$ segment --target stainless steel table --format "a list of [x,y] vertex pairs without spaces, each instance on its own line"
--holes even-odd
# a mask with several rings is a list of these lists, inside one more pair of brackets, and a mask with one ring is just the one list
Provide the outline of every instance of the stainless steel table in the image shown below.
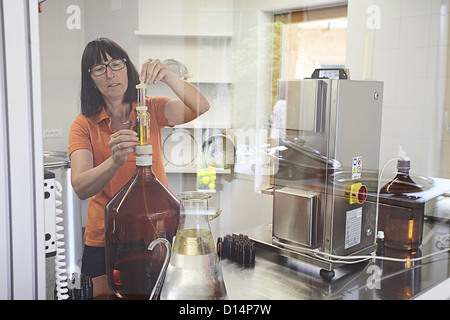
[[[265,225],[254,228],[238,231],[254,239],[258,239],[258,245],[256,249],[256,262],[254,268],[245,268],[227,259],[220,260],[228,293],[229,300],[373,300],[381,299],[396,300],[412,299],[422,296],[431,297],[427,294],[440,285],[450,286],[450,253],[440,254],[419,262],[410,263],[370,261],[344,267],[336,270],[336,277],[330,282],[326,282],[320,277],[318,268],[296,260],[282,256],[277,252],[277,248],[270,244],[272,230],[270,225]],[[450,223],[426,220],[424,231],[424,242],[418,254],[424,256],[431,252],[437,252],[435,235],[450,234]],[[115,299],[110,293],[107,285],[105,275],[94,279],[94,299]],[[385,250],[385,256],[407,258],[408,254]],[[450,290],[445,287],[440,290],[450,297]]]
[[[316,299],[345,299],[362,300],[385,299],[394,300],[413,299],[443,283],[450,277],[450,252],[442,253],[418,262],[367,261],[354,265],[350,265],[337,269],[335,278],[329,283],[320,277],[318,268],[296,260],[282,256],[277,248],[271,244],[272,229],[270,225],[264,225],[255,228],[237,231],[257,241],[256,256],[256,262],[254,268],[245,268],[227,259],[220,260],[230,300],[293,300]],[[425,220],[424,241],[418,252],[397,251],[385,249],[385,256],[400,258],[407,258],[423,256],[440,250],[436,247],[436,236],[450,234],[450,225],[448,221]]]

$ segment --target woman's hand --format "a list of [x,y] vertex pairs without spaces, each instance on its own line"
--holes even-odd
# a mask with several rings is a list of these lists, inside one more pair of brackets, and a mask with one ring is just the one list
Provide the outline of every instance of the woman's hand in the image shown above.
[[135,148],[139,140],[136,133],[131,130],[121,130],[111,135],[109,145],[111,152],[111,157],[106,160],[94,168],[94,157],[92,151],[84,149],[80,149],[73,152],[70,157],[71,161],[71,180],[73,188],[77,195],[82,200],[87,199],[101,192],[108,184],[118,171],[122,165],[126,163],[127,155],[134,152]]
[[167,84],[167,77],[170,75],[175,75],[158,59],[147,59],[145,63],[142,66],[140,76],[141,80],[148,84],[156,84],[160,81]]
[[179,99],[171,99],[165,104],[164,114],[167,120],[168,124],[172,126],[185,123],[193,120],[210,109],[209,103],[205,96],[193,85],[177,76],[176,74],[171,71],[158,59],[147,59],[145,63],[142,65],[140,77],[142,81],[148,84],[155,84],[161,81],[169,86]]
[[111,151],[111,157],[115,164],[117,164],[119,167],[126,163],[128,154],[134,153],[136,145],[138,145],[139,140],[135,131],[131,130],[120,130],[110,136],[109,146]]

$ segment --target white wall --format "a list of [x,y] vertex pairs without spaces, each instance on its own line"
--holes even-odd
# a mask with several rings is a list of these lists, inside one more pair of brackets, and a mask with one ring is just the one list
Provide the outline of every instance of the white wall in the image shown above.
[[62,129],[62,137],[56,138],[44,138],[43,145],[44,150],[55,151],[67,151],[68,137],[71,123],[79,112],[80,69],[81,55],[85,45],[84,40],[84,20],[82,14],[80,28],[71,29],[67,28],[67,21],[71,16],[71,10],[68,15],[67,10],[72,5],[78,6],[83,13],[83,0],[59,0],[57,1],[46,1],[43,5],[43,12],[39,14],[40,34],[41,64],[43,129]]
[[430,176],[443,176],[443,167],[441,161],[441,146],[443,135],[443,118],[445,95],[447,88],[448,31],[449,7],[449,0],[349,0],[347,54],[347,65],[350,69],[352,78],[359,79],[363,77],[363,64],[366,23],[373,12],[367,13],[368,6],[375,5],[380,11],[380,29],[375,29],[375,46],[373,64],[373,79],[385,82],[385,94],[383,116],[381,162],[383,163],[398,153],[398,145],[402,145],[412,160],[412,173]]
[[109,37],[125,48],[136,65],[138,61],[138,46],[134,32],[137,28],[138,20],[137,0],[128,0],[123,2],[119,0],[60,0],[43,2],[43,12],[39,14],[42,75],[43,119],[43,130],[62,129],[62,137],[50,138],[43,138],[44,150],[67,152],[69,131],[72,122],[80,112],[79,97],[81,78],[81,57],[86,44],[93,39],[104,36]]
[[85,44],[99,37],[107,37],[116,42],[126,50],[135,66],[139,69],[138,52],[138,41],[134,34],[138,27],[138,15],[139,9],[137,0],[84,0],[84,5],[83,16],[85,20],[84,29],[84,36]]

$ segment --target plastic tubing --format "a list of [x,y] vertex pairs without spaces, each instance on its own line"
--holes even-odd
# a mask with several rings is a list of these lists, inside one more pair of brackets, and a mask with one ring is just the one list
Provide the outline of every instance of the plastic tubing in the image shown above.
[[55,202],[56,206],[56,247],[55,266],[56,288],[56,300],[66,300],[69,298],[67,285],[66,264],[65,258],[66,259],[64,246],[65,242],[63,241],[64,237],[64,232],[63,234],[64,227],[61,225],[64,220],[62,216],[63,210],[61,209],[62,201],[58,200],[62,198],[62,192],[63,188],[60,182],[55,180],[55,194],[56,198]]

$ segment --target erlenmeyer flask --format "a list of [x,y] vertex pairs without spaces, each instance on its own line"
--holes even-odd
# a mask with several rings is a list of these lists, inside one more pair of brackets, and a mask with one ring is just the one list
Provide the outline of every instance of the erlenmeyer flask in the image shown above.
[[136,172],[130,180],[108,203],[105,207],[105,233],[107,281],[111,291],[121,298],[134,299],[148,299],[155,286],[159,287],[157,282],[160,273],[164,271],[164,263],[170,247],[163,238],[171,244],[179,223],[180,201],[166,187],[159,182],[152,170],[151,146],[136,146],[136,154]]
[[222,272],[209,224],[210,217],[215,215],[217,211],[208,209],[208,199],[210,196],[201,192],[183,192],[180,197],[182,202],[180,216],[180,223],[173,246],[171,259],[167,271],[164,284],[161,293],[161,300],[227,300],[227,293]]

